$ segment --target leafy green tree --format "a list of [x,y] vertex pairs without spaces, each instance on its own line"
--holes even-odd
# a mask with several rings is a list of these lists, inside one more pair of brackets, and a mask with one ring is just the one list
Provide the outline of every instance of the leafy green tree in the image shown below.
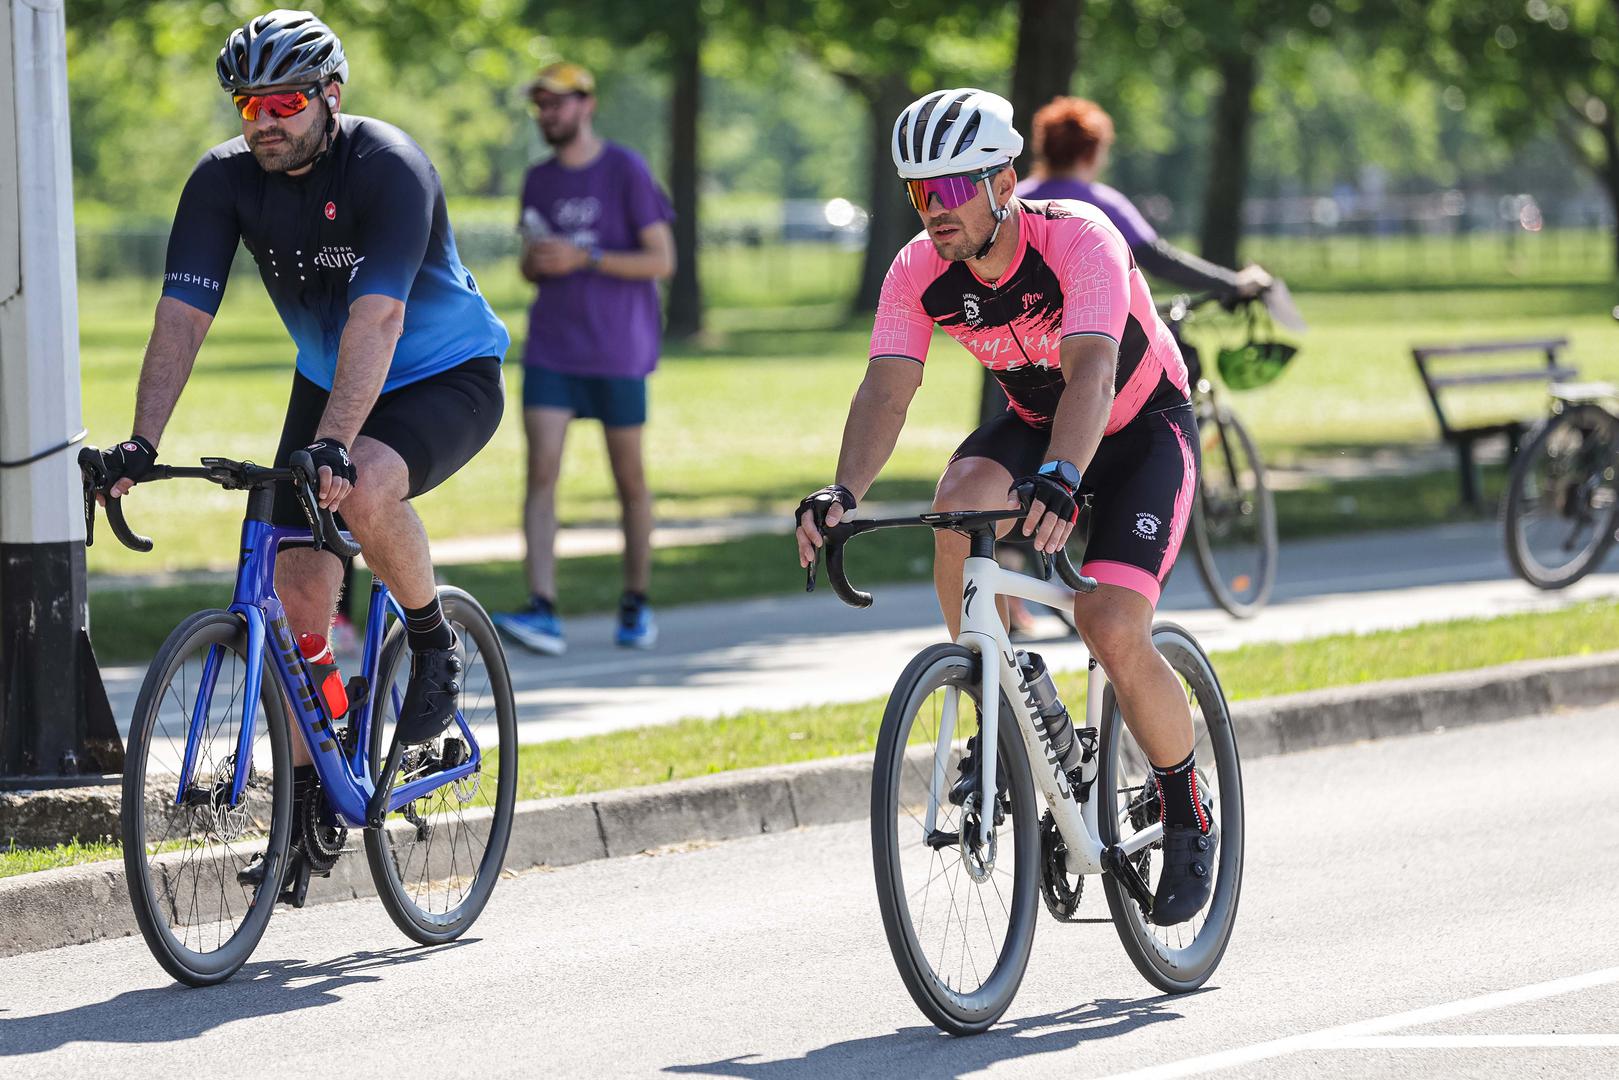
[[[1619,0],[1446,0],[1432,5],[1400,0],[1414,38],[1428,42],[1430,63],[1448,88],[1487,108],[1499,131],[1516,142],[1526,141],[1538,131],[1553,130],[1573,158],[1595,178],[1619,213],[1619,86]],[[1619,271],[1619,234],[1616,230],[1614,264]]]
[[1009,69],[1012,8],[988,9],[937,0],[740,0],[764,47],[802,48],[851,92],[863,107],[867,161],[867,204],[870,210],[867,245],[852,308],[858,312],[875,310],[882,282],[894,253],[917,230],[917,221],[894,175],[888,142],[897,113],[927,89],[969,84],[1005,91],[1005,72]]

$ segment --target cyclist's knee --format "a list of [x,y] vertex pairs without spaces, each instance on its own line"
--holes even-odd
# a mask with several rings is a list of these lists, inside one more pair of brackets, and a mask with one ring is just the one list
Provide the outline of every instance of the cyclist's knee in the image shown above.
[[1109,601],[1116,599],[1096,594],[1076,606],[1076,625],[1088,647],[1105,668],[1120,670],[1128,666],[1130,661],[1153,649],[1151,638],[1151,611],[1149,606],[1145,619],[1138,616],[1135,605]]

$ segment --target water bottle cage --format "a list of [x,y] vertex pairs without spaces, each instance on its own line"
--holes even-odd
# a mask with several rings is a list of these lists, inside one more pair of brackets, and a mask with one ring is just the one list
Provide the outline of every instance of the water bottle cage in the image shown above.
[[1088,801],[1096,776],[1094,770],[1089,780],[1085,779],[1083,766],[1091,763],[1096,758],[1099,744],[1099,730],[1093,727],[1075,728],[1074,735],[1081,748],[1081,767],[1071,771],[1068,776],[1076,801],[1083,803]]

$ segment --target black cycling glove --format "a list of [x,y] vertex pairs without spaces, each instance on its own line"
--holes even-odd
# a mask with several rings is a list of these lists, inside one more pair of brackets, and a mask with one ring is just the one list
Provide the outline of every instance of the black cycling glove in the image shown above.
[[851,491],[843,485],[833,484],[818,490],[802,500],[794,514],[794,523],[795,529],[801,525],[803,513],[807,510],[811,511],[817,528],[824,531],[828,512],[834,502],[842,506],[846,514],[855,510],[857,502]]
[[109,488],[119,480],[127,478],[137,483],[144,479],[155,462],[157,451],[145,438],[132,434],[128,440],[108,449],[100,451],[101,464],[105,474],[104,488]]
[[333,477],[344,479],[353,485],[358,476],[344,444],[331,438],[318,440],[303,449],[310,455],[317,473],[320,467],[325,466],[331,469]]
[[1049,473],[1043,473],[1021,478],[1014,483],[1012,490],[1026,509],[1037,499],[1044,504],[1047,510],[1070,524],[1077,522],[1079,507],[1075,489],[1071,488],[1057,476]]

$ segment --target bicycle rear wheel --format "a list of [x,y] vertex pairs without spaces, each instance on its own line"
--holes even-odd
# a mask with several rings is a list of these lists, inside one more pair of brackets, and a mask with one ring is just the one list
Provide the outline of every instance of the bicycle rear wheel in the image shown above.
[[1264,606],[1274,585],[1279,548],[1273,497],[1265,481],[1263,464],[1253,440],[1236,416],[1223,405],[1212,403],[1198,415],[1202,454],[1197,496],[1190,525],[1196,562],[1212,597],[1220,607],[1239,619],[1253,616]]
[[1614,541],[1619,502],[1619,456],[1619,419],[1592,403],[1571,405],[1542,424],[1515,457],[1503,506],[1503,522],[1507,554],[1515,573],[1539,589],[1554,590],[1571,586],[1598,566]]
[[[123,786],[121,827],[126,878],[137,923],[154,957],[175,979],[197,986],[221,982],[236,972],[256,948],[271,915],[286,861],[291,829],[292,769],[288,722],[274,671],[264,669],[258,708],[243,700],[248,668],[264,664],[264,656],[248,656],[246,628],[238,615],[218,610],[194,614],[173,631],[150,666],[134,709]],[[250,723],[251,767],[241,799],[232,799],[232,788],[244,725]],[[262,850],[267,871],[256,884],[239,882],[237,874]]]
[[[465,932],[483,910],[501,873],[512,826],[517,782],[517,735],[515,706],[505,656],[492,621],[473,597],[458,588],[438,588],[445,615],[465,649],[460,712],[477,741],[481,765],[465,778],[442,785],[390,816],[381,830],[365,830],[365,849],[380,899],[397,926],[410,938],[426,945],[450,942]],[[394,624],[381,650],[369,746],[373,780],[386,759],[409,677],[409,657],[403,624]],[[457,724],[440,737],[404,752],[395,787],[467,760],[471,749]]]
[[[980,662],[977,654],[956,644],[939,644],[920,652],[901,674],[885,711],[875,755],[872,795],[872,837],[877,894],[889,945],[905,986],[922,1012],[942,1030],[960,1036],[987,1030],[1007,1010],[1019,987],[1032,945],[1039,891],[1039,816],[1028,763],[1008,703],[1002,698],[998,744],[999,771],[1006,782],[990,851],[961,841],[961,831],[975,837],[980,815],[943,798],[957,775],[955,765],[976,722]],[[939,746],[941,721],[955,707],[954,736],[945,749]],[[932,791],[938,791],[937,819],[930,842],[924,818]]]
[[[1219,831],[1218,863],[1212,896],[1205,910],[1188,922],[1164,928],[1151,923],[1114,873],[1101,878],[1112,918],[1125,950],[1143,976],[1158,989],[1171,993],[1185,993],[1203,984],[1221,960],[1234,927],[1241,884],[1245,830],[1240,760],[1227,704],[1216,675],[1200,645],[1187,631],[1171,623],[1156,624],[1152,639],[1182,685],[1192,716],[1199,789],[1211,802],[1211,815]],[[1102,846],[1109,847],[1159,822],[1159,805],[1147,758],[1125,724],[1110,685],[1103,699],[1098,825]],[[1150,889],[1154,889],[1160,861],[1153,856],[1162,846],[1157,843],[1130,858]]]

